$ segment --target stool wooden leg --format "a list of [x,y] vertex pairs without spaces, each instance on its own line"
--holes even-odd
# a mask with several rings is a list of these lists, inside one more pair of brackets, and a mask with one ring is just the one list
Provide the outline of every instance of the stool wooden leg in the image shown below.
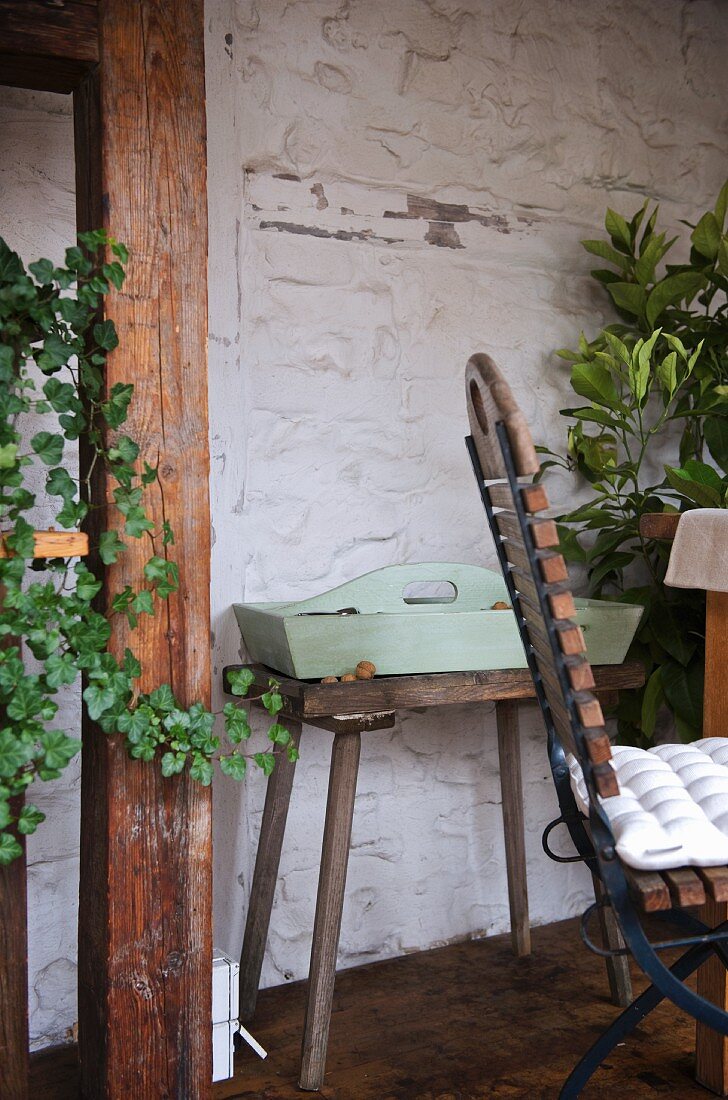
[[335,735],[333,746],[312,949],[299,1085],[302,1089],[317,1091],[323,1082],[348,860],[361,741],[359,733]]
[[[614,956],[605,959],[611,998],[613,1004],[620,1007],[626,1007],[632,1003],[633,995],[628,956]],[[603,945],[607,949],[624,949],[625,944],[611,905],[600,905],[598,912]],[[596,902],[603,902],[606,896],[601,880],[592,874]]]
[[[294,775],[295,767],[285,756],[280,756],[269,778],[267,788],[241,956],[239,1014],[240,1022],[248,1022],[254,1014],[270,920]],[[285,716],[283,720],[291,735],[292,740],[297,746],[300,740],[301,723]]]
[[496,710],[502,803],[511,927],[512,946],[515,956],[526,956],[531,952],[527,883],[519,727],[518,720],[518,703],[513,700],[503,700],[496,703]]

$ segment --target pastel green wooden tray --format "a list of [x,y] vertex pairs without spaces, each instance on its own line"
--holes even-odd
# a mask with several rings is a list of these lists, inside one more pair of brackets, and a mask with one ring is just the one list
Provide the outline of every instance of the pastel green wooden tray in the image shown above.
[[[233,607],[250,658],[297,679],[314,679],[353,671],[360,659],[374,662],[378,675],[444,672],[525,667],[526,662],[512,612],[490,609],[495,601],[508,601],[506,586],[500,574],[476,566],[454,563],[421,563],[384,567],[320,595],[298,602],[239,604]],[[589,657],[593,664],[621,664],[639,624],[642,609],[632,605],[576,598],[577,620],[585,633]],[[449,582],[451,597],[402,596],[406,588],[423,583]],[[358,613],[334,614],[350,607]]]

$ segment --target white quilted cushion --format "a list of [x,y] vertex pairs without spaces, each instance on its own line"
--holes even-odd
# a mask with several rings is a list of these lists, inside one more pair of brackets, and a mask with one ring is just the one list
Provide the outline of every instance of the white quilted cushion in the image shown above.
[[[612,828],[619,856],[628,865],[641,870],[663,870],[687,865],[708,866],[728,864],[728,738],[708,738],[689,744],[665,744],[648,750],[614,745],[612,763],[618,778],[620,795],[599,800]],[[568,759],[573,793],[581,812],[588,814],[588,794],[580,765],[571,755]]]

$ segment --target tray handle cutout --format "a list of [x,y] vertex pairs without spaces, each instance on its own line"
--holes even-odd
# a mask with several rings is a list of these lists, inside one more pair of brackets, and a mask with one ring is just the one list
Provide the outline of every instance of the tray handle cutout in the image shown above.
[[450,580],[427,580],[425,581],[411,581],[404,586],[402,593],[403,602],[408,605],[436,605],[451,604],[456,601],[458,594],[458,587]]

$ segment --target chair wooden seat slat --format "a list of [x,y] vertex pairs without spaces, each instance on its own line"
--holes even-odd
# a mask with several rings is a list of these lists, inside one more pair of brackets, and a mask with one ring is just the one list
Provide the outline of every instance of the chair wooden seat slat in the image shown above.
[[[591,868],[602,927],[610,952],[610,987],[618,992],[618,1004],[629,1005],[629,971],[621,949],[625,945],[654,984],[627,1008],[575,1068],[561,1092],[562,1100],[574,1098],[607,1054],[664,996],[723,1035],[728,1035],[728,1013],[692,991],[684,981],[713,951],[725,962],[728,925],[712,931],[691,915],[682,919],[690,933],[677,942],[690,948],[670,970],[663,964],[641,926],[638,915],[670,911],[670,919],[678,921],[682,910],[705,904],[707,898],[728,902],[728,866],[701,868],[683,866],[657,871],[641,871],[622,863],[601,801],[621,793],[601,708],[593,693],[594,681],[570,588],[566,562],[558,550],[558,530],[553,519],[537,515],[549,509],[548,495],[542,483],[523,484],[541,470],[526,422],[500,372],[487,355],[472,355],[466,369],[466,394],[470,426],[469,451],[548,733],[548,751],[562,815],[543,835],[546,851],[548,833],[555,823],[566,823],[579,855]],[[579,762],[589,797],[589,818],[581,814],[570,785],[567,752]],[[602,909],[605,903],[614,910],[610,922]]]

